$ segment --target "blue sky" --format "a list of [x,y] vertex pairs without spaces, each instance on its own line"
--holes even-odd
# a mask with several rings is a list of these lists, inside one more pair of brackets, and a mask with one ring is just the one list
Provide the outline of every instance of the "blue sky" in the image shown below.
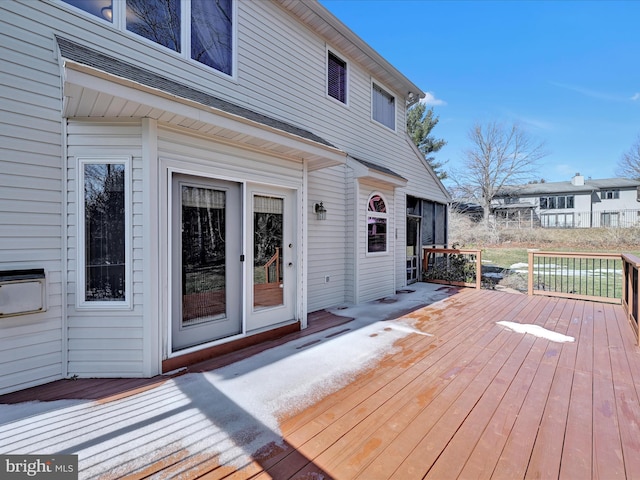
[[533,1],[321,0],[322,4],[428,94],[440,122],[433,131],[434,136],[447,140],[448,144],[437,155],[438,161],[449,161],[445,168],[458,166],[464,152],[470,145],[467,135],[472,125],[495,120],[508,124],[518,122],[535,138],[545,142],[550,154],[542,160],[539,177],[549,181],[566,181],[577,172],[595,178],[614,178],[618,160],[632,145],[640,132],[640,1]]

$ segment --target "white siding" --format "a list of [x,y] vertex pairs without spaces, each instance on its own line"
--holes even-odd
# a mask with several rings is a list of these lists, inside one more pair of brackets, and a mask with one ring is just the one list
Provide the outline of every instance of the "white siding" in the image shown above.
[[[0,357],[0,392],[41,383],[75,373],[82,375],[139,375],[146,370],[145,348],[152,348],[144,330],[142,271],[144,240],[143,201],[151,192],[142,192],[142,183],[150,180],[142,170],[140,121],[69,121],[69,151],[64,159],[61,116],[62,104],[61,80],[54,35],[60,35],[192,87],[306,129],[352,155],[389,168],[409,180],[407,188],[384,192],[391,204],[399,202],[404,194],[446,202],[444,193],[409,144],[405,133],[403,92],[393,92],[397,97],[396,133],[371,120],[371,76],[343,51],[334,51],[349,62],[348,108],[325,96],[326,43],[274,3],[240,0],[237,4],[237,77],[226,77],[127,32],[117,31],[113,26],[58,1],[0,1],[0,47],[2,51],[0,101],[0,269],[45,268],[47,276],[47,311],[36,315],[0,319],[0,352],[13,352]],[[133,310],[125,312],[79,312],[75,310],[76,218],[75,156],[121,154],[133,156]],[[404,211],[395,208],[398,242],[391,235],[389,256],[366,257],[363,241],[364,213],[356,209],[355,184],[347,167],[337,167],[309,175],[307,215],[314,201],[322,199],[329,212],[325,223],[309,217],[308,310],[387,295],[394,290],[393,280],[404,266]],[[208,146],[168,131],[161,134],[161,153],[175,159],[196,158],[200,167],[250,180],[296,187],[302,184],[302,164],[265,156],[253,151],[241,156],[221,147],[222,157],[207,158]],[[123,112],[115,101],[111,111],[119,115],[143,116],[145,112]],[[68,331],[68,370],[66,345],[62,332]]]
[[0,318],[0,394],[58,379],[65,375],[63,349],[62,267],[63,179],[60,112],[61,96],[57,64],[51,53],[51,38],[46,34],[36,34],[28,15],[23,17],[7,14],[1,9],[14,6],[3,1],[0,5],[0,49],[2,56],[0,69],[0,270],[44,268],[46,276],[46,295],[47,311],[36,314]]
[[[142,262],[144,240],[142,236],[142,190],[141,125],[139,120],[123,121],[69,120],[67,129],[68,155],[67,161],[68,237],[68,297],[67,301],[68,325],[69,375],[90,376],[144,376],[143,326],[143,281]],[[77,236],[77,202],[81,186],[77,185],[78,174],[76,170],[78,157],[105,157],[122,155],[132,157],[132,204],[128,209],[132,222],[131,256],[132,260],[132,310],[112,310],[108,308],[76,309],[77,248],[82,248],[83,243]]]
[[[309,203],[308,244],[309,248],[308,257],[310,266],[308,274],[308,310],[313,311],[344,303],[347,299],[350,291],[348,270],[349,258],[347,254],[348,234],[346,226],[349,225],[349,213],[345,180],[345,174],[346,166],[312,172],[309,176],[309,191],[308,195]],[[322,202],[327,211],[326,221],[318,221],[313,210],[316,203]]]
[[[370,301],[395,294],[394,266],[395,262],[394,255],[396,244],[394,236],[394,224],[393,220],[395,211],[393,190],[365,182],[360,182],[356,224],[358,228],[357,236],[358,240],[357,254],[358,270],[357,280],[358,284],[358,292],[357,303]],[[381,193],[386,201],[387,211],[389,216],[387,245],[388,249],[386,253],[379,253],[367,254],[367,208],[369,196],[374,193]]]

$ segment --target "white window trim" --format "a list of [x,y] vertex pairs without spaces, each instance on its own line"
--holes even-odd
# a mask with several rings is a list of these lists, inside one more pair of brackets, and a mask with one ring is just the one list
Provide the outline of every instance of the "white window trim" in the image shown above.
[[[337,53],[335,49],[326,46],[325,59],[325,96],[332,101],[344,107],[350,107],[350,70],[351,70],[349,62],[341,55]],[[329,85],[328,81],[329,67],[329,54],[333,55],[345,63],[346,76],[345,81],[345,93],[346,101],[342,102],[329,94]]]
[[[375,80],[376,79],[371,78],[370,85],[370,99],[371,103],[370,108],[370,115],[371,121],[377,125],[381,126],[391,132],[397,133],[398,125],[398,99],[396,95],[392,93],[392,90],[387,87],[382,83]],[[393,129],[382,123],[374,118],[374,85],[383,90],[394,99],[394,127]]]
[[202,69],[208,73],[213,73],[227,79],[237,81],[238,47],[238,31],[237,18],[238,0],[232,0],[232,62],[231,75],[223,72],[191,58],[191,51],[186,45],[190,47],[191,25],[191,1],[181,0],[181,28],[180,42],[183,48],[181,52],[177,52],[131,31],[126,28],[126,5],[124,1],[113,1],[112,22],[60,0],[53,0],[63,8],[68,9],[98,23],[115,29],[132,39],[161,52],[186,60],[189,64]]
[[[102,156],[98,157],[76,157],[76,173],[77,181],[76,185],[77,225],[77,257],[76,276],[77,280],[76,289],[76,305],[77,309],[108,310],[131,310],[133,293],[132,270],[131,208],[132,189],[131,182],[131,166],[132,160],[131,156]],[[85,233],[84,168],[85,164],[123,164],[125,169],[125,286],[125,301],[86,301],[86,295],[85,270],[86,265],[85,248]]]
[[[390,239],[389,235],[390,229],[390,221],[391,217],[390,212],[390,207],[386,197],[380,191],[374,191],[368,196],[365,208],[365,248],[366,256],[384,256],[390,254]],[[368,219],[371,218],[382,218],[387,220],[386,225],[387,226],[385,236],[385,251],[379,251],[369,252],[369,240]],[[369,204],[373,196],[379,196],[384,202],[386,209],[385,213],[369,211]]]

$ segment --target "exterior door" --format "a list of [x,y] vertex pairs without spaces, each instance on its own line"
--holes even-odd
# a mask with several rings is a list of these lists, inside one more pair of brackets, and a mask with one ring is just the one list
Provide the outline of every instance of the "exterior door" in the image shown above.
[[407,241],[406,252],[407,274],[407,284],[409,284],[417,282],[420,268],[420,243],[419,239],[420,231],[420,217],[414,216],[407,216]]
[[294,234],[295,210],[295,193],[289,190],[260,186],[248,186],[247,203],[252,206],[250,217],[252,252],[247,278],[254,281],[248,297],[248,328],[252,330],[291,320],[295,317],[296,281],[296,248]]
[[241,185],[237,183],[178,174],[172,176],[172,246],[171,250],[172,330],[172,350],[175,351],[242,333],[242,224]]

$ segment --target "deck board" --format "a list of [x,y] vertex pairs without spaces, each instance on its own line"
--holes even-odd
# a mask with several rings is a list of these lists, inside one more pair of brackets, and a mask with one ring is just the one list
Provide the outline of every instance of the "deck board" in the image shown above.
[[[502,292],[461,289],[444,301],[410,312],[404,318],[423,334],[411,333],[397,341],[393,351],[336,391],[303,408],[290,410],[279,419],[282,443],[265,445],[241,465],[226,463],[197,441],[206,433],[195,419],[181,418],[175,427],[184,430],[180,449],[156,448],[145,460],[145,465],[124,478],[291,479],[450,479],[636,478],[640,465],[640,351],[621,306],[542,296],[530,297]],[[118,381],[92,381],[90,387],[64,382],[40,391],[43,399],[74,398],[93,388],[95,400],[106,414],[113,415],[120,399],[125,398],[130,404],[124,415],[135,415],[137,408],[173,395],[160,378],[154,381],[120,380],[121,389],[114,388]],[[575,338],[574,342],[562,343],[515,332],[495,323],[500,320],[537,325]],[[230,356],[198,365],[200,372],[244,357],[239,351]],[[41,436],[56,430],[56,411],[46,415],[52,424],[31,427]],[[148,431],[135,440],[153,446],[158,439]],[[256,346],[243,352],[247,356],[263,350]],[[24,431],[20,441],[29,446],[29,432]],[[92,419],[78,416],[79,425]],[[338,335],[349,334],[348,323]],[[115,474],[100,478],[120,478]]]

